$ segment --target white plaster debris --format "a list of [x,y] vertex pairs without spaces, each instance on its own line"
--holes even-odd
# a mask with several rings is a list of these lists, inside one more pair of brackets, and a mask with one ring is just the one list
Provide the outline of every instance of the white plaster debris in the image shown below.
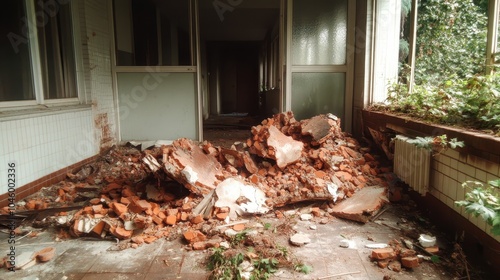
[[190,185],[191,184],[195,184],[198,179],[198,174],[189,166],[187,166],[181,171],[183,175]]
[[339,244],[340,247],[347,248],[353,248],[357,247],[354,245],[356,245],[354,241],[353,240],[343,239],[342,239]]
[[382,243],[377,243],[373,244],[366,244],[365,247],[367,248],[374,249],[378,249],[387,248],[388,246],[388,244]]
[[313,219],[313,215],[311,214],[305,213],[307,214],[302,214],[300,215],[300,219],[303,221],[308,221],[312,219]]
[[297,233],[290,237],[290,241],[293,245],[300,246],[307,244],[311,242],[311,240],[308,236],[308,235],[301,233]]
[[[269,126],[269,132],[268,145],[274,148],[276,152],[275,154],[276,160],[277,165],[281,168],[287,167],[287,165],[296,161],[301,157],[304,144],[302,142],[294,140],[289,136],[285,136],[279,129],[274,126]],[[283,144],[282,140],[284,137],[289,138],[291,142]]]
[[327,186],[327,188],[328,192],[332,195],[333,199],[333,202],[337,202],[336,201],[338,197],[337,190],[338,192],[338,186],[335,184],[331,182],[326,182]]
[[[263,214],[268,212],[269,210],[265,203],[266,197],[263,191],[253,186],[245,184],[234,178],[228,178],[219,184],[215,190],[217,197],[215,204],[216,207],[229,207],[230,211],[229,216],[232,220],[236,220],[238,215],[242,215],[246,213],[253,214]],[[248,202],[239,205],[235,202],[241,197],[245,197]]]

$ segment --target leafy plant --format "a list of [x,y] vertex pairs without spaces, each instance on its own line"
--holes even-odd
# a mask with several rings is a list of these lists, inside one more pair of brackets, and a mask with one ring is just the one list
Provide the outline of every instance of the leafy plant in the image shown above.
[[278,263],[279,263],[276,259],[272,258],[271,259],[267,258],[263,258],[254,262],[254,269],[250,278],[252,280],[265,280],[269,279],[270,276],[277,271]]
[[446,134],[441,135],[433,137],[415,137],[417,138],[407,140],[407,142],[415,145],[418,147],[430,150],[435,152],[438,154],[449,148],[454,149],[458,147],[464,147],[465,145],[463,141],[458,141],[456,137],[449,140]]
[[243,254],[239,253],[234,256],[229,258],[224,255],[225,248],[224,250],[222,247],[213,249],[213,254],[209,257],[207,267],[211,272],[209,279],[214,280],[226,280],[241,279],[241,272],[238,266],[243,262],[244,258]]
[[270,223],[266,223],[265,222],[264,227],[265,230],[269,230],[271,228],[272,224]]
[[239,232],[232,237],[230,241],[231,246],[235,246],[241,243],[246,239],[248,231],[247,229],[243,230],[244,231]]
[[431,122],[452,125],[457,125],[479,129],[490,130],[495,134],[500,135],[500,94],[499,90],[500,86],[500,73],[496,73],[487,76],[481,75],[476,75],[461,79],[455,76],[448,79],[444,80],[437,84],[429,84],[415,85],[411,94],[409,93],[408,86],[404,83],[396,83],[389,86],[388,91],[388,96],[384,104],[374,104],[370,109],[401,113],[413,117]]
[[465,78],[483,71],[486,51],[487,19],[487,11],[479,4],[472,0],[421,0],[418,12],[418,30],[416,55],[415,80],[417,84],[431,83],[436,84],[449,77]]
[[489,181],[485,187],[483,183],[475,181],[466,181],[461,185],[469,191],[466,194],[465,200],[457,201],[455,203],[456,205],[465,207],[465,211],[472,214],[477,217],[478,215],[492,227],[492,233],[495,235],[500,235],[500,179]]
[[300,263],[295,266],[295,270],[305,274],[307,274],[311,272],[312,272],[313,268],[312,267],[302,263]]

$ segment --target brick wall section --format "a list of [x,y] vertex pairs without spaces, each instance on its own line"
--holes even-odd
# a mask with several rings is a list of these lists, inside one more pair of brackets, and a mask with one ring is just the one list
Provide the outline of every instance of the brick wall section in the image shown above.
[[464,207],[457,207],[454,202],[465,198],[466,190],[461,186],[463,182],[470,180],[475,181],[479,181],[485,183],[488,181],[500,178],[500,164],[474,155],[467,155],[451,149],[447,149],[444,153],[434,156],[431,163],[432,173],[431,171],[430,193],[445,204],[459,213],[475,225],[500,242],[500,237],[492,235],[490,226],[479,217],[475,217],[465,212]]

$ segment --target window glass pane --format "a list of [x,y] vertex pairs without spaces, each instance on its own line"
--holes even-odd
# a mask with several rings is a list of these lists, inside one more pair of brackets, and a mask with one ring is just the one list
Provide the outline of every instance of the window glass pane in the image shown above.
[[347,5],[347,1],[318,0],[313,2],[304,0],[295,0],[293,3],[292,38],[292,49],[293,65],[341,65],[346,63]]
[[38,35],[40,54],[40,60],[42,71],[42,76],[44,91],[44,99],[50,99],[70,98],[77,97],[75,75],[75,65],[70,4],[58,4],[53,1],[48,0],[38,1],[34,3],[38,15],[43,15],[43,24],[38,24]]
[[292,110],[295,116],[298,120],[310,118],[318,114],[322,114],[331,113],[341,118],[344,117],[345,73],[292,73]]
[[192,65],[189,17],[189,1],[176,1],[172,0],[168,1],[136,0],[114,0],[114,7],[115,35],[117,63],[118,66],[154,66],[158,65],[169,66],[179,66]]
[[26,14],[24,5],[24,1],[12,0],[2,1],[2,7],[0,10],[0,101],[8,101],[31,100],[35,99],[33,88],[31,66],[29,51],[29,40],[26,35],[27,26],[26,25]]

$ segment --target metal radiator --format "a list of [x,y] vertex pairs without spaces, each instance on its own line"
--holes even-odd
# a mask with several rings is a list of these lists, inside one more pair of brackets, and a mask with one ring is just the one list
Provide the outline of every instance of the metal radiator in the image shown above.
[[429,189],[430,166],[431,152],[424,148],[418,147],[414,144],[408,142],[409,138],[399,135],[395,139],[395,149],[393,162],[394,166],[393,170],[396,175],[413,189],[422,195],[425,195]]

